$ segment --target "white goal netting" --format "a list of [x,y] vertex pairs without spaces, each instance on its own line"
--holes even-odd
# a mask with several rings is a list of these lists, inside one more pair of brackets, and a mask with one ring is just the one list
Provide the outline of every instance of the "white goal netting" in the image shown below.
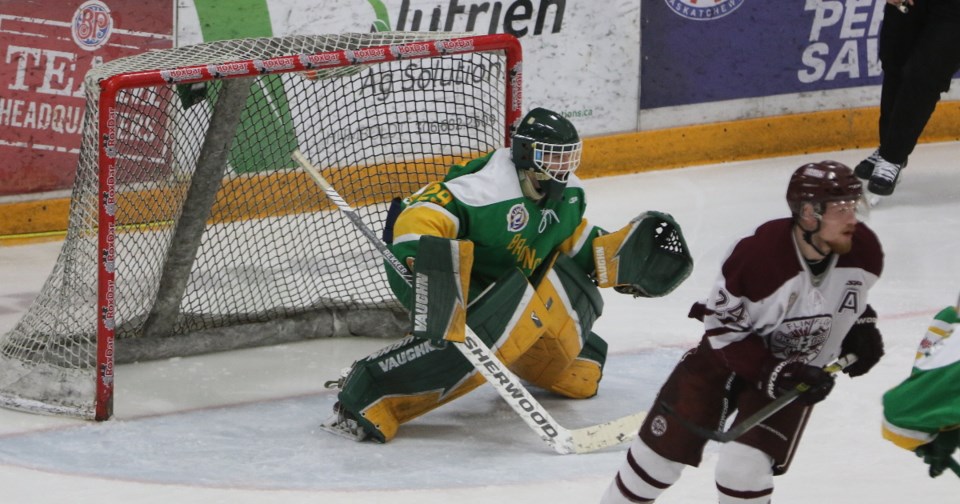
[[390,292],[376,252],[289,157],[294,148],[304,152],[375,232],[381,232],[388,202],[442,176],[450,165],[503,145],[512,122],[519,118],[519,61],[501,48],[505,36],[452,38],[451,34],[390,32],[225,41],[147,53],[110,62],[87,74],[83,140],[71,202],[69,228],[58,261],[37,299],[14,329],[0,338],[0,406],[102,419],[111,415],[113,363],[158,358],[336,335],[400,335],[406,318]]

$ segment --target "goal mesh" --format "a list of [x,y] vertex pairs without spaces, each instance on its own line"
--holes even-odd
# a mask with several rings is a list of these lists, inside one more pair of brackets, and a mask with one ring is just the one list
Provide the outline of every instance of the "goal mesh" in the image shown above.
[[[407,318],[390,293],[377,252],[289,157],[296,148],[308,157],[376,233],[382,232],[387,202],[442,176],[450,166],[503,145],[519,109],[519,62],[508,63],[505,50],[481,50],[489,38],[502,46],[502,36],[452,38],[451,34],[388,32],[225,41],[147,53],[106,63],[87,74],[83,137],[66,238],[54,269],[33,304],[13,330],[0,338],[0,405],[17,409],[104,419],[112,413],[112,363],[167,357],[313,338],[346,335],[399,336]],[[99,103],[109,90],[116,103]],[[104,161],[114,166],[101,176]]]

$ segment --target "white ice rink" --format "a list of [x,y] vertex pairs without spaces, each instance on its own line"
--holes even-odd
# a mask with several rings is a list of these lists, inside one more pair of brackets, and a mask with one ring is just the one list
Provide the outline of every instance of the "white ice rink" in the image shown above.
[[[597,502],[624,457],[625,446],[585,455],[557,455],[547,448],[487,386],[401,428],[398,439],[385,445],[351,443],[316,429],[336,398],[321,385],[354,360],[387,344],[384,340],[338,339],[118,366],[114,420],[96,423],[0,410],[0,503],[229,503],[486,504],[490,502],[580,504]],[[885,246],[887,268],[871,295],[888,354],[869,375],[853,380],[842,376],[830,397],[816,409],[789,474],[776,478],[776,504],[844,503],[903,504],[960,504],[960,480],[950,473],[931,480],[922,461],[880,438],[880,395],[908,375],[916,346],[934,312],[957,301],[960,282],[960,143],[920,145],[897,192],[871,211],[868,221]],[[853,166],[870,151],[854,150],[655,172],[586,181],[589,219],[612,230],[646,209],[671,212],[680,223],[695,258],[694,274],[665,299],[633,299],[605,290],[606,308],[594,330],[609,342],[611,353],[598,397],[577,403],[538,395],[564,426],[575,428],[645,409],[682,351],[699,341],[701,325],[685,317],[690,304],[707,294],[723,254],[732,241],[770,218],[788,215],[784,191],[790,172],[803,163],[832,158]],[[0,248],[0,332],[12,327],[38,292],[56,258],[60,243]],[[710,443],[701,468],[688,468],[678,484],[664,493],[658,504],[716,503],[713,475],[717,446]]]

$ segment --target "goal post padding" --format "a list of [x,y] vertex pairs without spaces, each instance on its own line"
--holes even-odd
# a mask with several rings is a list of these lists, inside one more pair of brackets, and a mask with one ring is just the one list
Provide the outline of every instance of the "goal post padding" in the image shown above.
[[15,328],[0,338],[0,407],[105,420],[112,415],[114,364],[334,336],[399,336],[406,327],[406,315],[391,295],[377,253],[289,157],[293,148],[302,151],[355,207],[367,226],[380,233],[388,202],[442,176],[449,166],[506,144],[521,115],[521,52],[517,38],[507,35],[464,36],[446,33],[383,32],[224,41],[146,53],[112,61],[91,70],[84,80],[87,103],[76,179],[72,192],[68,232],[56,264],[38,296]]

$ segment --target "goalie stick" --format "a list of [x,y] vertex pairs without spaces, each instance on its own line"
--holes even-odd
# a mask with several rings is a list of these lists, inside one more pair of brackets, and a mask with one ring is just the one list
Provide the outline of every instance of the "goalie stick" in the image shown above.
[[[679,415],[675,410],[664,403],[661,403],[665,410],[674,416],[687,428],[696,434],[707,439],[723,443],[735,440],[773,415],[791,403],[811,387],[802,383],[791,390],[778,397],[736,426],[726,431],[720,430],[712,431],[695,424]],[[854,363],[858,358],[852,353],[844,356],[824,368],[826,372],[834,374]]]
[[[575,429],[565,428],[553,419],[552,415],[536,400],[513,373],[485,346],[468,326],[464,342],[451,342],[487,380],[510,406],[539,437],[559,454],[586,453],[623,443],[634,438],[647,412],[640,412],[596,425]],[[354,210],[298,149],[291,156],[323,190],[326,195],[347,217],[373,245],[394,270],[410,284],[412,275],[407,268],[366,225]]]

